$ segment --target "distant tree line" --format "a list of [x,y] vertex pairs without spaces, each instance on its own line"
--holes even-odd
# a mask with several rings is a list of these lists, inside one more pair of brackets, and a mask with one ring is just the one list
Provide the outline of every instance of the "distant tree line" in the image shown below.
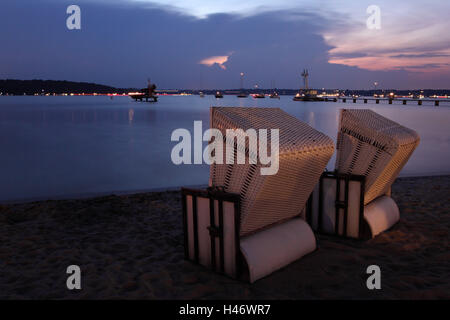
[[0,80],[0,92],[4,95],[8,94],[11,95],[28,95],[53,93],[57,94],[70,93],[80,94],[83,93],[88,94],[97,93],[101,94],[110,93],[126,93],[137,90],[133,88],[117,88],[93,83],[65,81],[45,80],[19,80],[7,79],[5,80]]

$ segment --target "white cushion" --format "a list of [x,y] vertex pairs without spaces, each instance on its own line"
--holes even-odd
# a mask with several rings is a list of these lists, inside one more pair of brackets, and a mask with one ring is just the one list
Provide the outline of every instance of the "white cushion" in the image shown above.
[[376,199],[365,206],[364,211],[364,217],[368,224],[371,230],[372,236],[373,237],[386,230],[393,226],[397,222],[399,221],[400,217],[399,211],[398,207],[393,199],[387,196],[383,196]]

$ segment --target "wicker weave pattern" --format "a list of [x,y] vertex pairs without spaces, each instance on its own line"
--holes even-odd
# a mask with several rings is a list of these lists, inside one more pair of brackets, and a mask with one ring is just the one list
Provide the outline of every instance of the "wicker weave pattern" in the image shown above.
[[362,175],[366,176],[365,195],[364,203],[367,204],[379,196],[386,194],[401,170],[408,160],[419,143],[420,139],[417,133],[410,129],[404,127],[370,110],[364,109],[342,109],[340,116],[340,125],[338,135],[337,147],[336,168],[340,173],[344,173]]
[[305,123],[277,108],[211,107],[211,128],[219,129],[225,137],[227,129],[241,129],[245,131],[251,128],[256,130],[263,129],[268,129],[268,154],[272,153],[270,147],[270,129],[279,129],[279,172],[275,175],[261,175],[260,168],[264,166],[259,162],[255,164],[248,164],[250,142],[246,141],[245,145],[233,145],[236,154],[244,152],[246,159],[246,164],[212,164],[210,170],[210,181],[213,186],[223,186],[228,192],[241,194],[241,236],[247,235],[268,226],[299,215],[334,151],[333,141],[327,136],[317,131]]

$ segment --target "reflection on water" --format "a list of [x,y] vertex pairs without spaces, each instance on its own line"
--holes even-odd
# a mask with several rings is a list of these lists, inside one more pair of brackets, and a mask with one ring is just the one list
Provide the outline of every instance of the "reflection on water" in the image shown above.
[[[401,175],[421,175],[450,173],[450,107],[360,104],[324,102],[294,102],[291,97],[282,96],[280,100],[272,99],[254,99],[250,97],[242,99],[232,96],[216,99],[212,96],[161,97],[158,103],[136,103],[125,97],[117,97],[113,100],[102,96],[92,97],[0,97],[0,200],[37,198],[88,193],[133,190],[141,190],[188,185],[207,184],[209,171],[206,165],[174,166],[171,161],[170,152],[175,143],[170,141],[172,131],[178,128],[193,129],[193,120],[203,120],[204,130],[209,122],[209,109],[210,105],[223,106],[242,106],[279,107],[328,135],[335,141],[340,108],[370,108],[381,114],[417,131],[421,137],[421,143],[404,169]],[[334,169],[334,157],[328,167]]]
[[134,111],[133,109],[129,109],[128,114],[129,124],[131,125],[133,121],[134,115]]

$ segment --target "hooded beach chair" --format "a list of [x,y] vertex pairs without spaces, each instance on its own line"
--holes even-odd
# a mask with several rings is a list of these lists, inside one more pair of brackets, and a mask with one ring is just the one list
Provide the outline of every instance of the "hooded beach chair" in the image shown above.
[[420,139],[417,133],[370,110],[362,109],[343,109],[340,113],[340,121],[337,142],[337,151],[335,171],[324,173],[309,203],[310,207],[305,212],[306,220],[318,231],[356,238],[371,238],[393,226],[400,218],[398,206],[390,196],[391,186],[419,143]]
[[[305,205],[334,151],[334,144],[329,137],[278,108],[212,107],[210,113],[211,128],[218,129],[225,138],[229,129],[242,129],[237,135],[240,139],[224,139],[224,153],[227,144],[233,155],[226,153],[223,165],[217,162],[210,165],[210,187],[206,190],[182,189],[182,195],[186,258],[235,278],[245,277],[251,282],[270,274],[316,249],[316,240],[311,228],[300,215]],[[255,163],[250,163],[250,159],[255,159],[255,151],[261,144],[268,149],[268,155],[277,151],[271,147],[273,141],[279,148],[278,170],[275,174],[263,175],[261,169],[269,167],[258,159]],[[246,132],[250,129],[257,130],[261,139],[261,130],[267,130],[268,144],[246,138]],[[245,158],[245,164],[236,164],[239,155]],[[271,129],[279,129],[279,135],[272,134]],[[226,161],[230,156],[234,156],[234,162]]]

